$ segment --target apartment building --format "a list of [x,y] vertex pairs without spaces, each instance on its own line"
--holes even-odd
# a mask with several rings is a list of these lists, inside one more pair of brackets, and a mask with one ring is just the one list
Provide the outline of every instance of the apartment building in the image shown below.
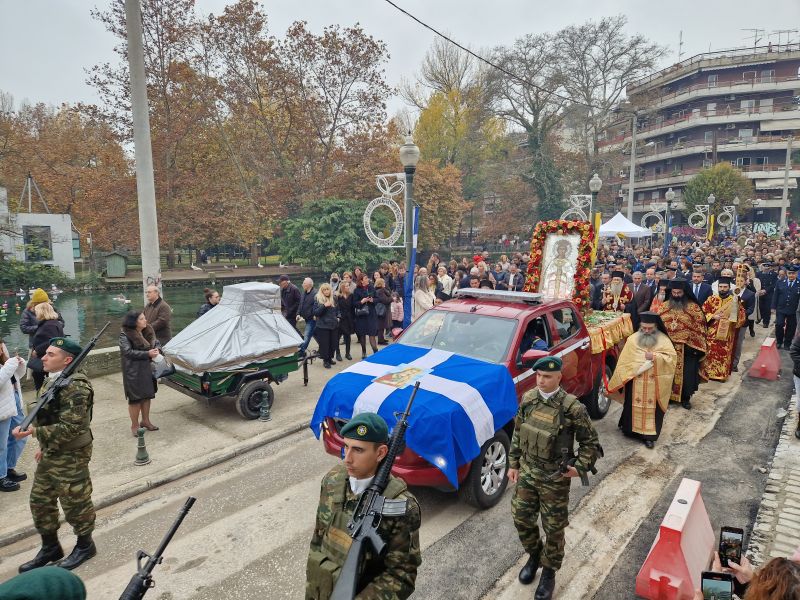
[[[636,107],[637,115],[634,198],[634,217],[637,223],[643,213],[650,211],[653,203],[664,203],[666,189],[675,191],[678,223],[686,221],[681,198],[683,189],[691,178],[703,169],[726,160],[754,182],[755,196],[759,201],[750,214],[742,215],[741,220],[765,223],[779,221],[788,139],[793,136],[794,157],[789,172],[790,196],[800,176],[800,46],[794,44],[789,46],[771,46],[705,53],[695,56],[641,79],[628,87],[627,94],[631,105]],[[632,118],[628,117],[610,126],[600,144],[600,151],[623,153],[623,167],[609,182],[626,205],[629,187]]]

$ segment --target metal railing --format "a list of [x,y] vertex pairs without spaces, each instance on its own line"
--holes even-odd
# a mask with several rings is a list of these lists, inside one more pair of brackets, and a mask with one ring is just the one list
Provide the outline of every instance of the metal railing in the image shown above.
[[[687,155],[698,153],[711,153],[713,149],[713,142],[699,139],[685,142],[674,142],[673,144],[648,147],[644,145],[637,148],[636,159],[638,163],[643,158],[654,158],[683,150],[687,151]],[[771,143],[778,143],[785,146],[788,140],[788,136],[763,136],[717,138],[717,151],[747,150],[758,144]],[[629,157],[630,153],[626,151],[625,155]],[[694,152],[690,151],[695,148],[699,148]]]
[[[637,175],[635,178],[635,183],[646,182],[650,182],[662,179],[670,179],[680,177],[684,177],[696,174],[708,168],[709,167],[694,167],[692,168],[685,168],[678,171],[647,174],[643,175]],[[743,172],[772,172],[785,170],[785,164],[780,164],[768,165],[749,165],[735,167]],[[628,177],[613,178],[607,183],[612,184],[622,184],[623,188],[628,182]],[[800,170],[800,161],[791,163],[790,171]]]

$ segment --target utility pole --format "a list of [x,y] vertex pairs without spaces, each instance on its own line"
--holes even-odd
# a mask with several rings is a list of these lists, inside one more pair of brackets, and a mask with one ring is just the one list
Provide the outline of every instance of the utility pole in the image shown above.
[[789,135],[787,143],[784,178],[781,207],[780,220],[780,226],[779,230],[781,234],[786,230],[787,224],[788,193],[789,181],[789,172],[791,168],[791,157],[793,136]]
[[627,218],[632,221],[633,217],[634,187],[635,181],[635,173],[636,165],[635,166],[636,151],[637,115],[634,111],[632,119],[632,131],[631,152],[628,196],[627,211]]
[[142,269],[143,290],[151,284],[161,288],[160,254],[152,154],[144,58],[141,7],[139,0],[125,0],[125,6],[131,93],[139,221]]

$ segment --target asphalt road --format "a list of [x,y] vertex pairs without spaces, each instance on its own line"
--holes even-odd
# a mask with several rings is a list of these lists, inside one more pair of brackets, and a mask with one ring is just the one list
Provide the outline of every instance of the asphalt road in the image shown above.
[[[188,495],[198,499],[155,573],[156,587],[146,596],[155,600],[302,598],[306,555],[322,476],[338,459],[327,455],[309,431],[303,431],[221,464],[99,511],[96,536],[100,554],[76,571],[86,582],[90,599],[117,598],[135,569],[135,550],[153,551]],[[567,557],[558,578],[557,598],[604,599],[633,598],[633,580],[682,475],[703,480],[704,496],[715,527],[723,524],[751,526],[766,476],[757,469],[766,466],[776,443],[779,422],[774,413],[789,395],[789,382],[759,382],[735,378],[727,383],[702,386],[692,411],[671,407],[656,450],[647,450],[641,443],[621,437],[616,427],[620,407],[615,404],[605,419],[596,423],[607,456],[598,463],[599,473],[588,489],[573,483],[571,524],[567,534]],[[532,598],[534,588],[519,586],[515,577],[524,557],[510,517],[510,490],[495,508],[481,512],[462,503],[456,494],[427,489],[415,491],[424,514],[421,535],[423,558],[414,598],[473,599]],[[0,550],[0,582],[14,575],[17,565],[33,556],[39,539],[28,538]],[[62,539],[68,551],[75,538],[62,526]],[[758,346],[749,340],[745,350],[751,352]]]

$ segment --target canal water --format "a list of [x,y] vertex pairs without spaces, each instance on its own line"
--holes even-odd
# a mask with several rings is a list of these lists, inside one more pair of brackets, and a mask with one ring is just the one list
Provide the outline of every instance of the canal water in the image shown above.
[[[105,290],[99,291],[59,294],[53,303],[65,321],[64,332],[82,344],[86,343],[109,320],[111,324],[97,344],[97,348],[117,346],[122,318],[128,310],[134,309],[141,310],[143,306],[143,293],[131,289],[124,293],[131,303],[125,303],[115,299],[121,293],[117,291]],[[184,287],[168,287],[164,289],[165,299],[173,309],[172,328],[173,335],[179,331],[196,318],[196,312],[204,302],[203,290],[208,284]],[[0,299],[0,303],[6,302],[5,317],[0,310],[0,336],[6,343],[11,353],[18,347],[22,356],[27,356],[28,336],[22,333],[19,328],[20,316],[30,298],[6,297]],[[222,291],[222,285],[215,288]]]

